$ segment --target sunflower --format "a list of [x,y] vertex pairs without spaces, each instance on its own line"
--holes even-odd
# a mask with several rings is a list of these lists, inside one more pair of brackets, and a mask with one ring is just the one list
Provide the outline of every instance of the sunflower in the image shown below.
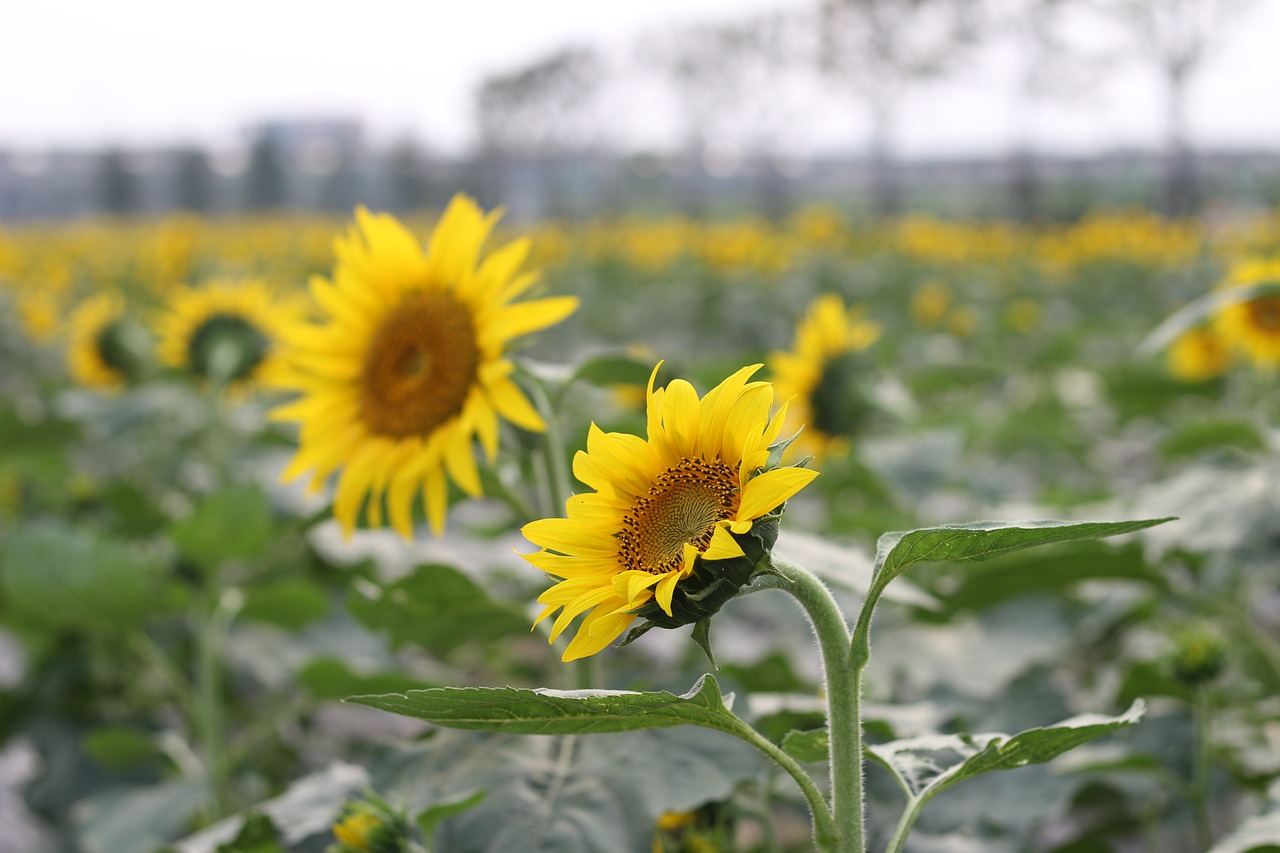
[[199,287],[179,287],[169,297],[167,311],[158,322],[158,355],[162,364],[185,371],[203,380],[212,380],[240,391],[270,383],[278,376],[282,366],[277,344],[284,328],[301,315],[304,306],[298,300],[278,299],[264,283],[257,281],[234,282],[214,281]]
[[[1257,365],[1266,368],[1274,368],[1280,364],[1280,293],[1272,293],[1223,306],[1217,313],[1215,325],[1223,337],[1234,347],[1245,352]],[[1236,264],[1220,287],[1245,287],[1264,284],[1280,284],[1280,257],[1272,259],[1254,258],[1242,260]]]
[[865,382],[866,369],[857,355],[872,345],[880,335],[879,325],[867,319],[861,306],[848,309],[837,294],[825,294],[812,303],[797,329],[793,351],[771,353],[768,363],[780,397],[792,401],[791,416],[794,429],[804,424],[805,430],[798,438],[797,447],[818,457],[841,455],[848,452],[848,439],[861,428],[870,409],[870,403],[859,387]]
[[391,523],[406,539],[412,536],[411,509],[420,490],[428,519],[437,535],[443,531],[448,503],[448,480],[473,497],[482,493],[474,452],[476,438],[491,462],[498,449],[500,416],[526,430],[543,431],[543,420],[511,377],[516,366],[503,353],[510,340],[557,323],[577,309],[576,297],[559,297],[513,302],[537,280],[536,274],[518,272],[531,247],[527,239],[514,241],[480,258],[482,246],[500,213],[483,214],[474,201],[460,194],[450,202],[424,249],[395,218],[358,208],[356,225],[335,243],[338,263],[332,280],[314,277],[310,290],[326,316],[320,324],[300,324],[290,332],[288,358],[293,370],[284,384],[301,392],[301,398],[275,411],[275,419],[300,422],[300,448],[284,474],[286,481],[311,470],[313,490],[340,468],[333,513],[349,533],[364,504],[369,525],[382,526],[384,496]]
[[87,299],[76,308],[68,321],[69,337],[67,356],[69,371],[76,382],[86,387],[116,391],[139,376],[142,364],[142,353],[146,346],[145,333],[125,316],[125,300],[117,293],[102,293]]
[[1169,371],[1177,379],[1188,382],[1200,382],[1219,376],[1229,368],[1232,356],[1229,348],[1221,335],[1212,326],[1206,325],[1189,329],[1178,337],[1171,345],[1167,354]]
[[546,606],[537,622],[560,610],[550,633],[553,642],[576,617],[590,610],[562,656],[567,661],[591,655],[609,645],[641,615],[652,625],[674,627],[707,619],[747,581],[772,546],[782,505],[812,480],[818,472],[796,467],[777,467],[782,447],[775,444],[786,415],[786,405],[770,418],[774,392],[769,382],[748,381],[761,364],[738,370],[700,400],[690,383],[676,378],[663,389],[654,389],[655,367],[647,391],[648,439],[590,428],[586,451],[577,452],[573,464],[575,476],[594,491],[569,498],[565,518],[544,519],[524,525],[523,535],[543,550],[524,556],[532,565],[560,580],[537,599]]

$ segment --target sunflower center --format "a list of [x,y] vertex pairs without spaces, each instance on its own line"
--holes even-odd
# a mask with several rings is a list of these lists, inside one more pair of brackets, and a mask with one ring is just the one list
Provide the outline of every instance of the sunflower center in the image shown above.
[[625,570],[641,570],[661,575],[682,567],[684,545],[688,542],[703,552],[709,546],[717,522],[735,517],[740,498],[737,470],[722,461],[685,458],[655,478],[646,496],[638,498],[623,520],[622,528],[618,534],[618,557]]
[[859,380],[862,369],[862,362],[852,354],[832,358],[824,364],[819,380],[811,393],[812,428],[829,436],[847,436],[856,434],[863,425],[869,412],[869,405],[859,389]]
[[459,414],[477,378],[480,356],[471,311],[451,295],[440,291],[410,295],[385,318],[374,334],[364,362],[361,383],[361,403],[364,420],[375,434],[396,438],[428,434]]
[[258,327],[241,316],[230,314],[212,314],[195,329],[188,343],[188,359],[192,370],[197,376],[230,381],[243,379],[250,375],[267,354],[270,342]]
[[1251,314],[1254,325],[1263,332],[1270,333],[1280,332],[1280,297],[1267,297],[1251,301]]

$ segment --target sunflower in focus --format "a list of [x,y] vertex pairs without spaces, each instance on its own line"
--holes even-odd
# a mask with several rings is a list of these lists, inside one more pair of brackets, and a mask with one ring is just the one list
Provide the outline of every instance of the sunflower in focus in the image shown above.
[[818,475],[815,470],[777,465],[783,446],[775,443],[786,417],[786,405],[770,417],[775,392],[771,383],[749,380],[761,364],[739,370],[700,399],[690,383],[677,378],[661,389],[654,389],[655,366],[647,391],[647,438],[590,428],[586,449],[574,458],[574,475],[594,491],[569,498],[565,518],[544,519],[524,525],[523,535],[542,550],[524,557],[536,567],[560,580],[537,599],[545,606],[537,622],[560,610],[551,630],[552,642],[580,615],[587,613],[563,655],[565,662],[597,653],[617,638],[640,616],[648,620],[646,626],[675,627],[708,619],[745,584],[772,547],[782,505]]
[[103,390],[118,390],[141,374],[143,355],[148,343],[142,328],[125,316],[126,302],[118,293],[102,293],[84,300],[74,311],[68,321],[69,335],[67,354],[68,367],[73,379],[82,386]]
[[868,319],[861,307],[846,308],[839,294],[824,294],[811,304],[797,329],[793,351],[771,353],[768,362],[779,396],[792,401],[791,428],[806,427],[797,440],[797,447],[817,457],[845,455],[849,448],[849,439],[863,427],[872,406],[861,386],[865,383],[866,367],[859,355],[879,338],[880,326]]
[[[1224,305],[1216,315],[1216,329],[1230,345],[1246,353],[1254,363],[1263,368],[1272,369],[1280,365],[1280,291]],[[1271,259],[1253,258],[1242,260],[1234,266],[1221,286],[1225,288],[1272,284],[1280,286],[1280,257]]]
[[1221,335],[1210,324],[1192,328],[1181,334],[1170,346],[1167,355],[1169,372],[1177,379],[1188,382],[1200,382],[1219,376],[1229,368],[1232,360],[1232,353]]
[[278,354],[278,342],[284,329],[302,316],[306,306],[300,300],[278,299],[264,283],[256,281],[235,282],[217,281],[198,287],[180,287],[169,296],[167,310],[158,323],[158,356],[163,365],[182,370],[202,380],[211,380],[239,391],[271,383],[279,374],[283,364]]
[[437,535],[444,530],[450,480],[469,496],[482,495],[474,449],[477,438],[490,462],[497,456],[500,416],[525,430],[543,431],[543,420],[511,377],[516,366],[504,353],[512,339],[560,322],[577,308],[576,297],[556,297],[514,302],[538,280],[536,274],[518,272],[531,247],[527,239],[516,240],[481,257],[481,248],[500,214],[484,214],[472,199],[456,195],[437,224],[425,248],[393,217],[357,209],[355,227],[334,243],[338,262],[332,279],[312,278],[311,291],[325,316],[319,324],[299,324],[287,335],[290,372],[283,385],[301,392],[301,398],[274,411],[273,418],[300,423],[299,450],[285,472],[285,480],[312,471],[311,487],[316,490],[339,468],[333,514],[349,534],[363,506],[370,526],[382,526],[384,500],[391,524],[406,538],[412,537],[411,513],[416,494],[421,493],[428,519]]

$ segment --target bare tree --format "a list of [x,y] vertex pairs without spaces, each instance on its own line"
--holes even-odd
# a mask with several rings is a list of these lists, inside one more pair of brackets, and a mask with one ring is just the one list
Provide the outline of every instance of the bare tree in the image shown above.
[[475,96],[475,114],[480,152],[481,176],[488,183],[497,184],[498,195],[506,195],[513,158],[541,161],[537,169],[544,205],[558,212],[562,194],[561,182],[556,179],[557,159],[591,148],[601,127],[597,101],[607,74],[603,59],[593,48],[574,46],[560,49],[517,70],[488,77],[481,84]]
[[817,71],[833,84],[851,91],[866,106],[871,127],[870,151],[874,207],[879,214],[895,213],[900,205],[900,190],[895,170],[895,126],[901,101],[910,86],[920,80],[942,74],[977,38],[974,4],[961,0],[819,0],[811,25]]
[[797,50],[796,18],[780,13],[762,13],[731,21],[716,21],[674,26],[642,37],[635,46],[636,62],[645,73],[656,73],[671,94],[677,110],[681,136],[680,149],[687,168],[685,207],[697,214],[702,206],[697,180],[710,154],[717,148],[750,154],[762,168],[768,168],[779,132],[788,122],[790,101],[783,93]]
[[1166,167],[1165,208],[1170,215],[1187,215],[1196,208],[1198,191],[1194,154],[1189,133],[1187,103],[1189,89],[1195,75],[1201,71],[1210,52],[1220,43],[1225,31],[1254,0],[1097,0],[1094,8],[1122,25],[1141,55],[1156,66],[1163,79],[1165,88],[1165,147]]
[[1037,108],[1043,101],[1081,99],[1096,88],[1102,73],[1113,64],[1113,57],[1082,37],[1081,28],[1073,28],[1087,0],[985,0],[985,28],[1013,48],[1014,126],[1011,143],[1009,191],[1012,211],[1016,217],[1025,221],[1038,218],[1040,211],[1040,182],[1037,151],[1034,140]]

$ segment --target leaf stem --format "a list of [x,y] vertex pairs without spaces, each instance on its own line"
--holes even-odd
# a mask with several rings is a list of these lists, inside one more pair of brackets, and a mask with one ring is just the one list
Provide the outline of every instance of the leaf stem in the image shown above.
[[886,848],[886,853],[902,853],[906,840],[918,817],[924,805],[929,798],[911,795]]
[[774,556],[773,565],[790,580],[790,584],[777,583],[776,587],[790,593],[804,609],[817,635],[823,663],[826,695],[833,816],[837,835],[834,850],[844,853],[862,853],[865,849],[862,735],[860,708],[862,667],[855,665],[852,655],[850,630],[843,614],[830,591],[818,578],[799,566]]
[[1212,845],[1212,831],[1208,800],[1211,763],[1211,746],[1209,731],[1212,714],[1212,696],[1208,685],[1201,684],[1195,688],[1192,712],[1194,729],[1191,792],[1198,848],[1208,850]]

